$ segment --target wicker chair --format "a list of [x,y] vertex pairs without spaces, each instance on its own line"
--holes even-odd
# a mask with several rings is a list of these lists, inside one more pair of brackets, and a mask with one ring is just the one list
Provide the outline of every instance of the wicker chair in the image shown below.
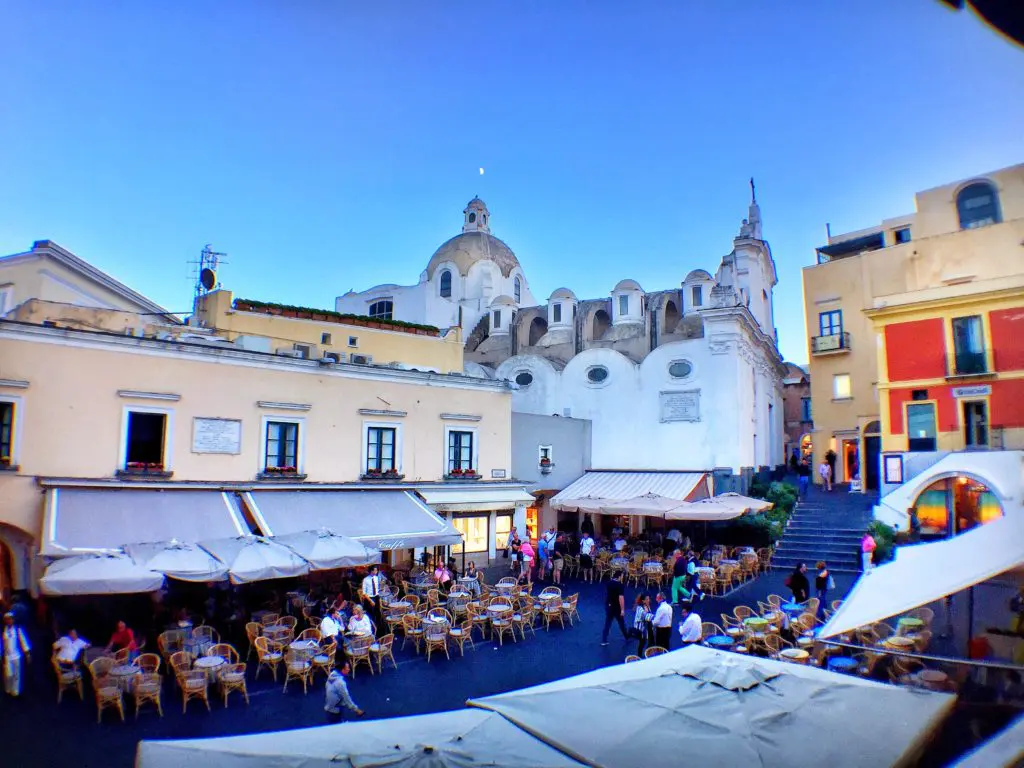
[[424,633],[426,656],[428,663],[430,660],[432,651],[438,651],[443,650],[450,660],[450,655],[447,642],[449,631],[452,625],[450,621],[442,619],[440,620],[429,620],[424,623]]
[[184,650],[184,632],[177,630],[169,630],[160,634],[157,639],[157,646],[160,653],[169,664],[171,654]]
[[316,628],[309,628],[302,630],[297,639],[299,641],[307,641],[311,640],[319,643],[322,638],[322,634],[320,630]]
[[61,702],[64,691],[71,689],[77,690],[80,699],[84,700],[82,677],[81,669],[76,665],[65,666],[60,663],[55,655],[50,659],[57,678],[58,685],[57,700],[58,704]]
[[766,602],[772,606],[773,610],[779,611],[784,601],[784,597],[774,594],[767,595]]
[[475,644],[472,638],[473,623],[471,619],[467,619],[459,625],[449,628],[449,638],[459,647],[460,655],[464,655],[464,648],[467,641],[475,651]]
[[143,674],[158,674],[162,663],[160,655],[155,653],[142,653],[136,660],[136,664]]
[[116,666],[121,666],[130,664],[131,660],[132,649],[128,648],[124,648],[115,652],[112,657]]
[[283,650],[281,645],[273,642],[264,637],[258,637],[255,642],[258,664],[254,679],[258,679],[259,672],[264,666],[271,670],[275,683],[276,679],[277,670],[283,659]]
[[560,627],[564,629],[564,623],[565,615],[562,609],[562,601],[558,598],[547,600],[542,609],[542,614],[545,625],[545,630],[549,631],[551,624],[556,621],[559,623]]
[[375,640],[370,646],[370,652],[372,657],[377,663],[379,672],[383,672],[383,664],[386,659],[391,661],[395,669],[398,669],[396,660],[393,655],[393,647],[395,638],[394,634],[386,634]]
[[226,663],[231,664],[236,664],[241,660],[238,651],[232,645],[225,643],[220,643],[212,646],[206,651],[206,656],[219,656],[225,659]]
[[644,659],[649,658],[669,652],[666,648],[658,646],[653,646],[646,649],[644,653]]
[[213,645],[220,642],[220,636],[216,629],[208,625],[203,625],[193,629],[193,641],[198,647],[201,654],[206,646]]
[[289,615],[279,617],[277,624],[279,626],[285,626],[293,630],[297,630],[298,621],[298,617]]
[[369,669],[372,676],[374,673],[370,651],[370,647],[374,641],[373,635],[355,635],[349,639],[347,647],[347,655],[351,664],[352,676],[355,677],[359,664],[365,664]]
[[750,618],[756,615],[754,611],[748,606],[742,605],[734,606],[733,614],[736,619],[742,623],[745,619]]
[[561,608],[562,608],[563,616],[570,621],[570,626],[574,626],[574,619],[580,619],[580,615],[578,609],[578,604],[579,594],[576,593],[563,600]]
[[321,671],[328,677],[335,664],[337,649],[337,641],[331,640],[319,649],[319,650],[311,659],[312,666],[311,675],[311,679],[314,679],[317,671]]
[[518,629],[524,640],[527,628],[535,636],[535,622],[538,609],[536,603],[532,597],[525,597],[522,600],[518,609],[513,612],[512,619],[514,629]]
[[478,629],[481,635],[481,639],[487,639],[489,631],[489,619],[485,610],[481,607],[468,606],[468,621],[471,622],[473,629]]
[[225,708],[227,707],[229,695],[232,691],[237,691],[241,692],[248,707],[249,699],[246,683],[246,664],[240,662],[231,664],[225,667],[220,673],[219,680],[220,689]]
[[290,649],[285,652],[285,677],[284,681],[283,692],[287,692],[287,686],[289,681],[294,679],[302,682],[304,694],[308,693],[308,687],[312,671],[311,656],[308,652]]
[[280,617],[280,613],[266,613],[262,618],[260,622],[263,627],[273,626],[278,624]]
[[414,613],[410,613],[403,616],[403,650],[407,641],[411,640],[414,644],[417,654],[419,653],[424,634],[423,619]]
[[180,683],[182,688],[183,706],[183,713],[186,712],[188,702],[193,699],[199,699],[204,702],[208,711],[210,710],[208,694],[208,687],[209,683],[206,671],[201,670],[191,670],[183,674],[180,679]]
[[514,629],[515,629],[512,619],[514,612],[513,607],[509,606],[490,611],[490,618],[491,634],[492,638],[496,635],[499,641],[499,645],[503,645],[503,638],[505,634],[509,634],[512,638],[514,642],[517,642]]
[[125,718],[123,700],[123,695],[118,681],[108,675],[94,676],[93,685],[97,708],[97,723],[101,723],[103,711],[108,708],[116,709],[120,715],[122,722]]
[[624,663],[630,663],[642,661],[640,656],[631,654],[625,657]]
[[701,626],[701,637],[706,640],[707,638],[715,636],[724,635],[725,633],[721,627],[712,622],[703,622]]
[[159,715],[163,717],[161,696],[162,690],[163,676],[157,673],[143,673],[136,674],[133,691],[135,710],[135,719],[137,720],[142,706],[147,703],[155,705]]
[[427,620],[442,620],[448,622],[449,624],[453,624],[454,620],[452,615],[446,608],[436,607],[430,609],[427,613]]
[[90,674],[94,681],[99,678],[109,675],[111,669],[117,665],[114,659],[108,656],[104,656],[96,659],[89,665]]

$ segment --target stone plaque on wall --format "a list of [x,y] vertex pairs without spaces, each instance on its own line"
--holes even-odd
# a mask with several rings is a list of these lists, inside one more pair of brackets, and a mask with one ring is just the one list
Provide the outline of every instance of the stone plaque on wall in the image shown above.
[[200,454],[239,454],[241,450],[241,420],[197,417],[193,419],[193,429],[192,452]]
[[660,396],[660,419],[661,423],[678,421],[693,422],[700,421],[699,405],[700,395],[700,389],[683,391],[661,391]]

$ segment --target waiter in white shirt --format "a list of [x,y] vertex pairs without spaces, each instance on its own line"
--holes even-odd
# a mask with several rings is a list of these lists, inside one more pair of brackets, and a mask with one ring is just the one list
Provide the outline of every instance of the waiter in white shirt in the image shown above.
[[6,612],[3,618],[4,625],[2,635],[0,639],[0,652],[2,652],[2,669],[5,692],[10,696],[17,697],[21,694],[22,671],[23,661],[30,660],[30,646],[23,630],[15,624],[13,612]]
[[381,578],[378,566],[372,565],[368,574],[363,580],[362,585],[362,591],[366,600],[368,609],[374,622],[377,626],[381,625],[380,595],[381,587]]
[[652,619],[652,625],[654,629],[655,637],[655,645],[668,649],[670,648],[671,638],[671,630],[673,618],[673,612],[671,604],[667,602],[664,593],[660,592],[656,595],[657,608]]

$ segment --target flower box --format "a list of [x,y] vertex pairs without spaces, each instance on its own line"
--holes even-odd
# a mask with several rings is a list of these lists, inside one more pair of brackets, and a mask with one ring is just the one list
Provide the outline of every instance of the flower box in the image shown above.
[[360,480],[369,481],[397,482],[403,480],[405,475],[393,470],[384,472],[373,470],[369,470],[360,476]]
[[10,456],[2,456],[0,459],[0,471],[7,471],[16,472],[20,469],[18,465],[13,464]]
[[164,465],[159,462],[127,462],[124,468],[116,472],[117,477],[124,479],[136,478],[165,479],[172,478],[173,472],[165,470]]
[[307,474],[300,474],[295,467],[266,467],[263,472],[258,473],[257,480],[297,481],[306,480]]
[[456,469],[449,472],[445,477],[446,480],[477,480],[481,479],[482,475],[478,474],[475,470],[470,468],[471,469]]

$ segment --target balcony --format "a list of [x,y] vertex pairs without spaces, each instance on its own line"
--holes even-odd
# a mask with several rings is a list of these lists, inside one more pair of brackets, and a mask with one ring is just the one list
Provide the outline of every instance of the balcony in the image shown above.
[[995,372],[989,370],[986,351],[957,351],[947,359],[947,378],[981,377],[990,375]]
[[850,351],[850,334],[847,332],[837,334],[824,336],[816,336],[811,338],[811,353],[814,355],[822,355],[844,353]]

